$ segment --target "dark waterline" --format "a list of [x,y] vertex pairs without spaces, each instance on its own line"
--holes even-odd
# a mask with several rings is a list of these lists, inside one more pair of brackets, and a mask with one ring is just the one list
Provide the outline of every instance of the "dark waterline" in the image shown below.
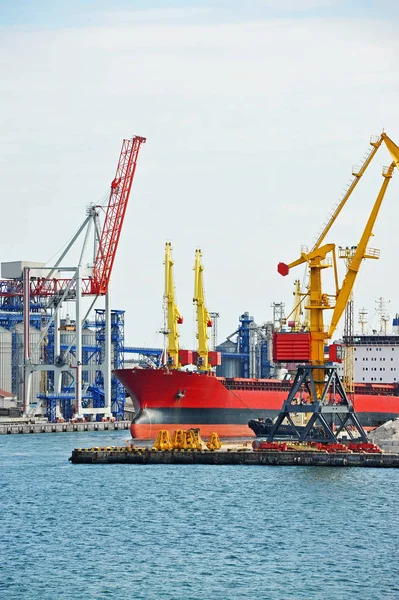
[[0,438],[1,507],[0,546],[0,598],[6,600],[142,600],[211,600],[282,600],[399,599],[399,551],[398,470],[298,467],[86,465],[71,465],[68,461],[72,448],[124,444],[128,432],[25,435]]

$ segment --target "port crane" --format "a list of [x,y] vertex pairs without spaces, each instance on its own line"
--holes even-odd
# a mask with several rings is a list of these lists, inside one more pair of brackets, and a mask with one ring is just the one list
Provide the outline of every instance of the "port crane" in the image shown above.
[[[24,413],[29,416],[33,415],[36,407],[31,405],[31,380],[34,371],[54,373],[54,392],[48,395],[48,402],[56,402],[62,399],[61,384],[61,373],[68,370],[75,382],[76,415],[80,417],[84,414],[111,416],[111,341],[110,310],[108,289],[134,177],[140,148],[147,139],[141,136],[123,140],[115,175],[110,186],[105,216],[102,228],[99,217],[103,207],[90,204],[85,219],[55,263],[50,266],[43,264],[38,267],[23,266],[20,273],[7,279],[0,280],[0,301],[3,306],[21,306],[23,310],[24,336]],[[82,406],[82,323],[86,320],[96,301],[101,296],[105,296],[105,325],[103,362],[95,367],[103,374],[104,388],[104,402],[102,406]],[[41,331],[39,345],[43,343],[51,325],[54,330],[54,364],[33,364],[30,343],[30,320],[32,305],[38,310],[51,310],[51,316],[46,314],[46,325]],[[65,352],[61,353],[60,338],[60,310],[64,301],[74,301],[76,326],[74,339]],[[65,264],[65,259],[81,235],[84,238],[79,260],[72,265]],[[74,343],[75,348],[74,353],[74,364],[66,364],[62,355],[68,355]],[[88,261],[84,260],[92,233],[94,235],[93,252]],[[83,316],[82,297],[92,297],[90,307]]]
[[174,263],[172,257],[172,250],[171,243],[166,243],[165,248],[165,287],[164,294],[166,327],[164,332],[167,337],[167,366],[171,369],[178,369],[182,366],[179,359],[179,340],[178,325],[183,323],[183,319],[176,304],[173,271],[173,267]]
[[204,268],[202,264],[202,254],[200,249],[197,249],[195,254],[194,277],[194,294],[193,301],[196,306],[197,320],[197,338],[198,342],[197,353],[197,366],[200,371],[209,371],[212,366],[209,361],[209,353],[207,328],[212,326],[212,321],[205,303],[205,298],[203,280],[203,272]]
[[[374,259],[379,258],[379,251],[368,247],[368,243],[395,166],[399,168],[399,147],[383,132],[379,137],[370,139],[371,148],[360,167],[352,169],[353,179],[346,192],[327,221],[310,252],[303,251],[300,257],[289,264],[278,263],[278,272],[285,277],[291,269],[301,264],[307,263],[309,270],[309,287],[305,309],[309,311],[310,319],[309,337],[310,339],[309,364],[298,368],[294,382],[288,398],[271,432],[270,439],[275,439],[280,426],[286,417],[297,433],[299,439],[304,440],[313,434],[316,423],[324,430],[324,434],[332,440],[336,439],[331,426],[326,417],[336,413],[340,421],[337,436],[344,428],[352,438],[350,424],[356,429],[363,440],[367,438],[354,412],[352,403],[348,399],[334,367],[328,366],[329,359],[325,359],[325,344],[333,335],[350,298],[362,261],[367,258]],[[383,169],[383,182],[357,246],[353,247],[351,253],[347,254],[347,270],[343,282],[339,286],[335,244],[323,242],[379,148],[384,142],[392,158],[392,163]],[[322,272],[329,266],[333,266],[335,286],[335,294],[325,294],[322,285]],[[292,420],[291,413],[303,412],[312,413],[303,432],[299,433]],[[305,386],[309,394],[311,407],[297,407],[297,400]],[[329,328],[324,326],[324,310],[333,310]],[[339,399],[330,403],[332,386]]]

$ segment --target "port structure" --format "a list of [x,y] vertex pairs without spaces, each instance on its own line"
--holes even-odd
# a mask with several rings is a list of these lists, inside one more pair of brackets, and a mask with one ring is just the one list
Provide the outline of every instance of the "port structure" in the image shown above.
[[[280,427],[286,418],[292,425],[292,414],[305,411],[307,424],[303,430],[294,429],[294,436],[302,441],[314,439],[317,435],[315,429],[316,421],[330,439],[333,434],[332,427],[327,428],[328,419],[332,422],[333,416],[340,413],[339,434],[343,429],[351,436],[349,424],[356,429],[360,438],[366,441],[367,437],[354,412],[353,403],[347,396],[334,367],[325,356],[325,344],[331,338],[350,299],[354,284],[362,262],[366,258],[375,259],[379,257],[379,251],[367,247],[395,166],[399,168],[399,147],[383,132],[380,136],[371,138],[370,143],[371,147],[366,154],[360,167],[354,167],[352,171],[353,179],[320,232],[311,251],[302,251],[300,258],[289,264],[278,263],[278,273],[286,277],[292,267],[307,263],[309,271],[309,290],[305,310],[309,310],[310,320],[308,365],[299,367],[293,385],[269,436],[269,440],[278,439]],[[382,168],[383,182],[372,209],[358,244],[347,261],[346,275],[341,285],[339,285],[335,246],[333,243],[323,243],[326,237],[379,148],[384,142],[392,158],[391,166]],[[324,293],[322,285],[322,272],[331,265],[334,271],[335,293],[331,294]],[[303,385],[307,389],[310,403],[298,410],[297,395]],[[324,326],[323,313],[327,309],[333,310],[329,328]],[[333,391],[330,390],[333,381]]]
[[[317,379],[322,371],[318,365],[304,365],[298,367],[290,392],[274,424],[267,441],[280,440],[287,440],[287,433],[280,434],[280,428],[287,420],[292,428],[292,437],[298,441],[329,442],[335,443],[342,432],[346,433],[351,440],[358,439],[367,442],[367,436],[358,419],[353,406],[338,375],[336,366],[328,366],[323,370],[324,378],[321,382]],[[304,427],[301,420],[298,427],[297,418],[302,415],[307,419]],[[316,388],[322,389],[322,395]]]
[[[27,265],[20,264],[19,272],[13,272],[10,277],[0,280],[0,302],[1,310],[12,312],[23,311],[23,412],[25,416],[34,416],[39,405],[31,399],[32,374],[37,371],[51,374],[53,392],[41,394],[42,400],[47,402],[47,416],[54,421],[56,412],[56,401],[74,401],[73,417],[112,417],[111,394],[111,314],[109,292],[109,285],[136,168],[139,151],[146,138],[138,136],[123,140],[115,176],[111,183],[106,207],[90,204],[87,210],[86,217],[53,266],[41,264]],[[99,296],[105,298],[103,346],[95,350],[101,357],[101,362],[94,365],[85,365],[85,370],[94,370],[102,374],[103,400],[96,402],[95,397],[87,392],[84,384],[82,364],[83,360],[82,324],[86,322]],[[75,328],[73,338],[67,348],[61,349],[60,329],[61,321],[61,308],[64,302],[74,302]],[[36,359],[31,344],[30,326],[40,319],[40,334],[38,346],[45,344],[51,331],[51,351],[46,354],[54,360],[46,364]],[[69,372],[74,382],[74,390],[64,393],[60,390],[63,372]],[[77,264],[69,265],[65,262],[72,250],[83,237],[83,241]],[[87,296],[90,300],[90,305],[85,314],[82,300]],[[106,212],[101,229],[100,212]],[[68,356],[75,356],[70,364],[64,358]],[[93,249],[87,261],[89,245]],[[120,405],[120,393],[116,404]]]
[[220,318],[220,313],[218,312],[209,312],[212,323],[211,332],[211,347],[213,351],[216,351],[218,340],[218,327],[217,327],[219,316]]
[[216,347],[217,352],[221,355],[222,361],[221,365],[217,367],[216,374],[221,377],[234,378],[268,378],[271,376],[272,362],[272,338],[274,327],[273,322],[267,322],[260,325],[254,321],[254,317],[249,314],[248,311],[239,316],[239,325],[237,329],[227,336],[226,340]]

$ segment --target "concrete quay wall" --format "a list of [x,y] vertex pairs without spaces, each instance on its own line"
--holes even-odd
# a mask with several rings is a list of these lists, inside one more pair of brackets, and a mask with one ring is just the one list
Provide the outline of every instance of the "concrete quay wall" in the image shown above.
[[155,451],[147,449],[134,449],[127,447],[110,448],[74,449],[69,460],[73,463],[98,464],[113,464],[117,463],[130,464],[187,464],[230,465],[301,466],[358,467],[399,468],[399,454],[346,453],[332,454],[321,452],[304,452],[296,451],[288,452],[220,451]]
[[32,423],[13,422],[4,423],[0,423],[0,435],[15,434],[59,433],[68,432],[108,431],[127,430],[130,426],[130,421],[116,421],[114,422],[85,422],[73,423],[69,422],[59,423],[50,423],[46,422]]

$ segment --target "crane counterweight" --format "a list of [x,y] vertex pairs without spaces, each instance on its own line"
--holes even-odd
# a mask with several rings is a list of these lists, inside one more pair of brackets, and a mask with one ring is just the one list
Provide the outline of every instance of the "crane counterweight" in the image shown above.
[[277,269],[279,274],[283,276],[287,276],[289,273],[289,268],[287,264],[280,262],[278,265]]

